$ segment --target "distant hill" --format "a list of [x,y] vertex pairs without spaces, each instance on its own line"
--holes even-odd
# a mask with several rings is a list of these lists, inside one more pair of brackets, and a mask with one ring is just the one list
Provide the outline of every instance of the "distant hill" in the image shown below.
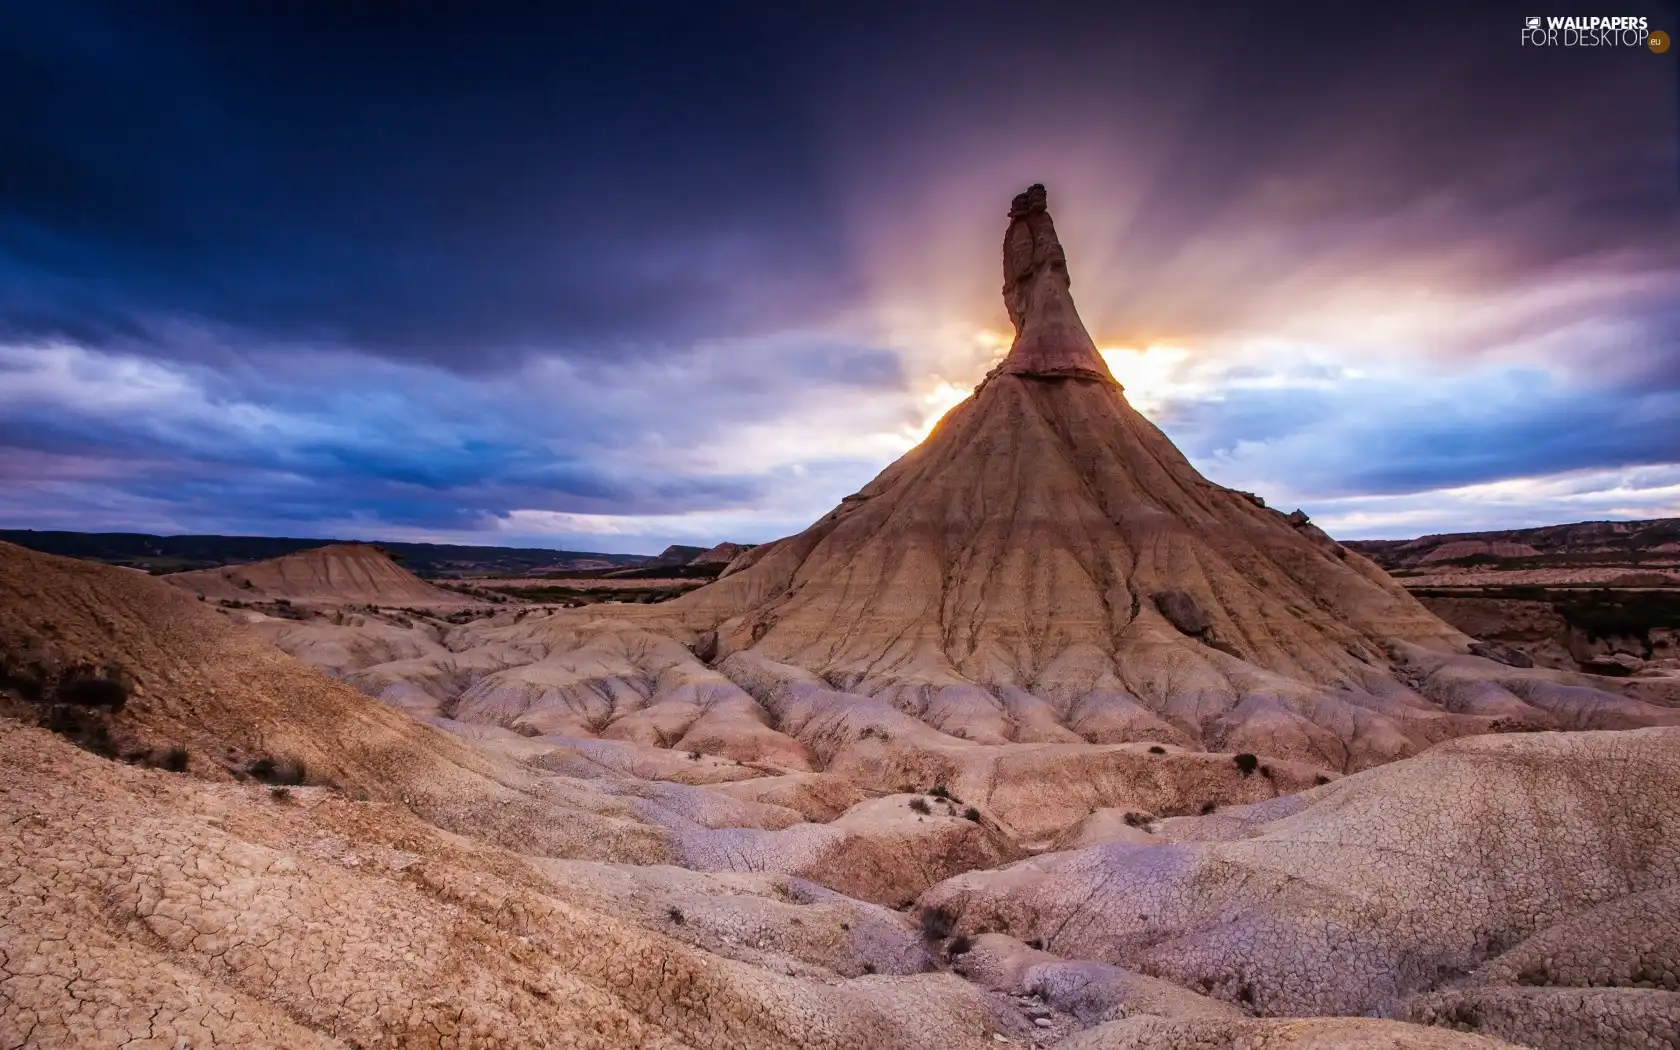
[[687,565],[696,558],[707,553],[707,548],[698,546],[675,544],[669,546],[659,555],[652,560],[654,565]]
[[458,605],[473,601],[423,581],[394,562],[384,550],[370,544],[350,543],[310,549],[270,560],[167,575],[167,581],[201,597],[224,602],[276,601],[309,603],[429,606]]
[[1512,530],[1430,535],[1408,540],[1343,541],[1343,545],[1370,558],[1392,573],[1428,571],[1444,568],[1528,569],[1666,566],[1680,561],[1680,517],[1637,521],[1594,521]]
[[1348,541],[1343,545],[1371,558],[1403,583],[1429,610],[1470,636],[1543,666],[1603,675],[1670,675],[1680,672],[1680,518],[1622,522],[1595,521],[1524,529],[1424,536],[1412,540]]
[[[341,540],[240,536],[198,535],[163,536],[127,533],[91,533],[25,530],[0,530],[0,540],[46,553],[142,569],[156,574],[205,569],[261,561],[345,542]],[[381,542],[375,544],[408,570],[422,577],[434,578],[634,567],[651,563],[649,556],[542,549],[393,542]]]

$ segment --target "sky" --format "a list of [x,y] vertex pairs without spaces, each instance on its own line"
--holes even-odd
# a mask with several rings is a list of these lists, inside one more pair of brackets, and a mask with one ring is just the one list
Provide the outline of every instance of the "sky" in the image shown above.
[[1523,47],[1524,15],[1645,14],[1652,29],[1680,30],[1672,2],[1587,11],[1577,6],[1145,4],[590,5],[300,3],[57,3],[0,5],[0,527],[417,540],[647,553],[669,544],[763,541],[800,530],[916,443],[1008,348],[999,252],[1009,198],[1034,181],[1047,184],[1082,316],[1131,399],[1213,480],[1306,512],[1338,538],[1395,537],[1595,519],[1680,516],[1680,49]]

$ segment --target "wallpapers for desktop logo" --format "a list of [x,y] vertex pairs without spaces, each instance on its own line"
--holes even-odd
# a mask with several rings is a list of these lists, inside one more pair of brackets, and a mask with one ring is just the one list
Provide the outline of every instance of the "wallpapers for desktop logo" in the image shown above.
[[1523,46],[1560,47],[1644,47],[1656,53],[1666,52],[1669,42],[1666,32],[1650,30],[1646,16],[1550,16],[1552,17],[1525,17],[1521,40]]

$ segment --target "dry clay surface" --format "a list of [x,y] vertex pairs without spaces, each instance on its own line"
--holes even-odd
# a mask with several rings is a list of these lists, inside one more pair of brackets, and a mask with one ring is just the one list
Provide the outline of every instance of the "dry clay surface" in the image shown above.
[[959,875],[924,894],[920,903],[948,914],[960,932],[1001,931],[1059,955],[1126,967],[1266,1015],[1387,1014],[1475,1030],[1542,1047],[1671,1047],[1680,1020],[1680,729],[1484,737],[1444,743],[1423,755],[1287,798],[1209,817],[1167,821],[1150,828],[1161,845],[1116,843],[1034,857],[1003,869]]
[[[554,746],[577,747],[592,739],[740,763],[772,774],[816,774],[875,794],[944,786],[1008,837],[1023,843],[1049,842],[1102,809],[1174,816],[1256,801],[1421,751],[1440,739],[1510,729],[1598,729],[1680,724],[1680,712],[1654,695],[1635,699],[1627,682],[1500,665],[1482,658],[1400,643],[1389,646],[1392,679],[1372,677],[1370,693],[1341,692],[1339,700],[1313,687],[1250,667],[1233,673],[1245,692],[1168,719],[1116,694],[1086,695],[1057,706],[1023,690],[1002,691],[1009,704],[993,709],[978,689],[845,691],[809,670],[743,650],[708,663],[660,624],[632,618],[628,608],[607,617],[535,610],[507,611],[459,625],[436,619],[348,612],[302,621],[256,617],[253,627],[287,651],[372,696],[419,716],[511,731]],[[1244,776],[1230,758],[1241,751],[1258,755],[1265,773]]]
[[[1012,998],[945,970],[946,950],[924,936],[910,916],[784,873],[691,871],[668,863],[711,821],[800,822],[797,811],[754,801],[754,794],[845,807],[837,824],[895,799],[848,801],[807,774],[786,783],[748,768],[727,783],[723,761],[684,759],[710,787],[629,776],[647,749],[607,741],[570,748],[479,727],[480,751],[305,668],[177,590],[144,576],[0,547],[0,617],[6,704],[19,715],[54,706],[65,682],[88,669],[129,683],[130,698],[84,750],[57,734],[0,717],[0,1035],[4,1047],[658,1046],[731,1047],[972,1047],[1039,1042],[1043,1029]],[[253,754],[308,761],[310,783],[275,788],[240,774]],[[1371,1045],[1437,1046],[1440,1033],[1389,1023],[1402,1042]],[[151,768],[163,746],[187,748],[184,770]],[[938,815],[926,821],[977,826],[969,819]],[[725,794],[760,780],[764,791]]]
[[[536,854],[641,863],[676,863],[722,871],[777,871],[825,880],[855,896],[899,904],[949,874],[1014,858],[1015,846],[991,823],[968,819],[947,805],[917,813],[904,798],[872,798],[822,777],[814,783],[780,780],[776,768],[614,742],[531,738],[489,727],[456,725],[462,736],[441,731],[313,671],[187,594],[140,574],[0,546],[0,647],[6,680],[49,697],[62,682],[89,671],[112,675],[130,686],[129,702],[109,720],[109,738],[99,745],[114,756],[157,762],[174,746],[184,749],[187,771],[218,779],[241,776],[261,762],[306,771],[308,782],[333,784],[354,796],[403,803],[440,826]],[[756,790],[721,791],[730,781],[772,780]],[[34,718],[51,705],[22,702],[17,713]]]
[[[8,1047],[349,1046],[845,1047],[988,1046],[990,1031],[1019,1032],[1023,1025],[962,980],[946,974],[846,979],[818,964],[800,978],[713,954],[564,900],[561,890],[513,856],[444,835],[398,805],[352,802],[318,788],[297,789],[282,803],[259,785],[213,785],[164,772],[129,768],[80,752],[38,730],[0,727],[0,866],[8,875],[0,895],[0,1044]],[[834,909],[812,900],[813,924]]]
[[[890,862],[915,852],[915,833],[893,832],[869,861],[875,821],[853,814],[854,831],[806,825],[797,811],[688,784],[648,781],[622,772],[624,756],[539,746],[537,755],[574,776],[473,747],[309,670],[178,590],[136,574],[0,546],[0,642],[9,710],[24,715],[48,709],[72,676],[90,671],[129,683],[130,698],[89,745],[114,757],[91,754],[50,733],[4,719],[0,737],[0,1046],[410,1046],[627,1045],[766,1046],[982,1045],[992,1031],[1023,1031],[1026,1022],[954,977],[932,973],[911,918],[790,876],[706,874],[656,866],[705,848],[708,836],[809,828],[831,835],[829,869],[878,870],[914,891],[919,884]],[[243,774],[257,755],[307,767],[307,784],[274,789]],[[652,865],[629,902],[623,877],[586,874],[631,861]],[[989,842],[975,822],[951,817],[916,824],[961,832]],[[187,751],[181,772],[149,768],[171,746]],[[725,858],[759,872],[772,866],[747,847]],[[663,928],[653,932],[606,914],[612,910]],[[770,852],[812,861],[771,838]],[[949,873],[936,866],[919,874],[922,886]],[[603,910],[567,905],[567,894]]]

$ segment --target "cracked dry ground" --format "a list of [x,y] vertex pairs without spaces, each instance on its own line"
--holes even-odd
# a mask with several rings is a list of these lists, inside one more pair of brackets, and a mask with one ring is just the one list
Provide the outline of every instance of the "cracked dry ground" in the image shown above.
[[[1468,738],[1319,786],[1241,776],[1228,757],[1107,744],[1099,766],[1078,768],[1107,793],[1052,805],[1070,780],[1013,796],[974,788],[982,819],[929,794],[869,793],[829,770],[790,772],[614,740],[555,742],[472,725],[447,734],[307,668],[190,597],[145,576],[0,548],[0,640],[10,718],[0,719],[0,1047],[1002,1047],[1669,1047],[1679,1029],[1680,729]],[[88,670],[122,674],[132,697],[83,748],[36,725],[55,685]],[[1215,814],[1142,819],[1145,793],[1226,786],[1235,794]],[[309,783],[280,789],[235,776],[262,755],[306,763]],[[151,767],[173,746],[188,752],[182,772]],[[1024,848],[1017,828],[1057,840],[1047,853]],[[1400,1020],[1287,1014],[1373,1013]]]

